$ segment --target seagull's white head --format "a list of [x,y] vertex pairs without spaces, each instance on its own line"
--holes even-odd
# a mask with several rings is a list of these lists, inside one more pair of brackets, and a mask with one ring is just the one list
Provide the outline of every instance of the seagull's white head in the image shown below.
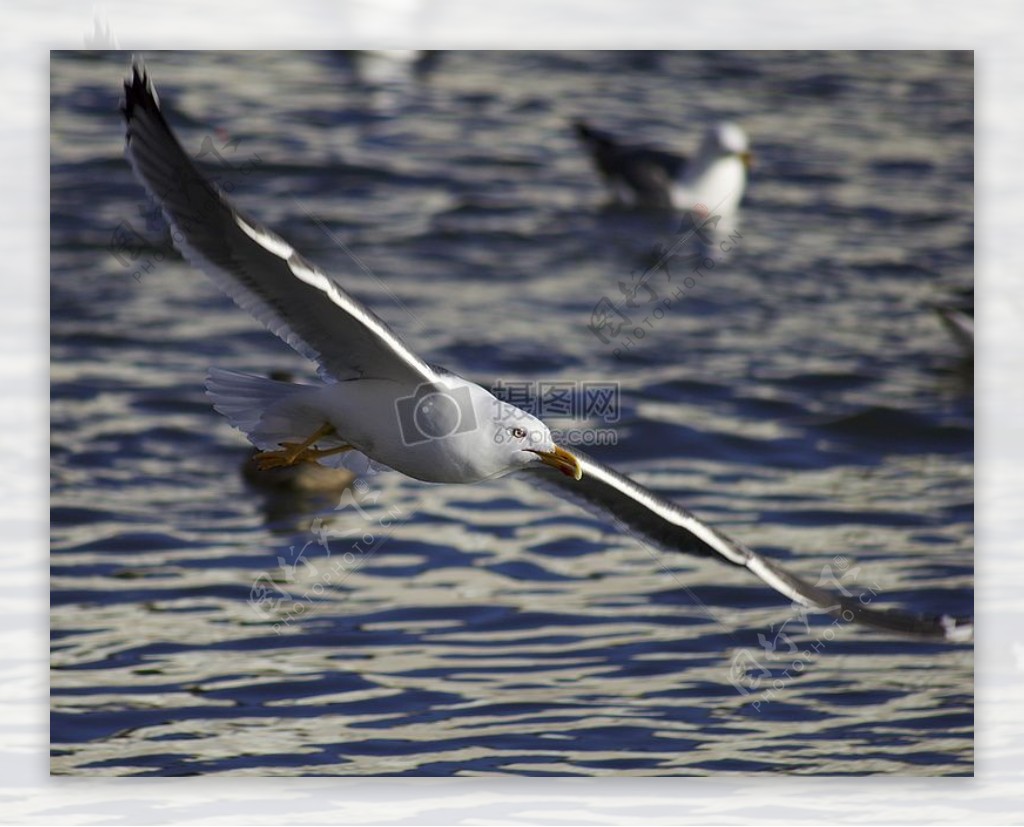
[[386,463],[416,478],[433,481],[474,482],[497,477],[540,463],[546,464],[577,480],[583,475],[579,459],[556,444],[549,429],[540,419],[510,403],[499,399],[483,387],[445,371],[438,383],[417,391],[416,395],[403,398],[396,403],[405,445],[416,442],[415,461],[424,467],[406,465],[404,455]]
[[749,167],[752,157],[749,146],[749,139],[745,132],[735,123],[724,122],[716,125],[707,132],[704,142],[703,152],[712,157],[719,157],[728,156],[740,158],[745,165]]
[[463,386],[468,392],[473,412],[474,425],[472,438],[474,461],[481,473],[487,477],[498,476],[539,463],[546,464],[577,480],[582,477],[582,468],[577,457],[556,444],[549,428],[537,417],[508,402],[497,398],[488,390],[466,381]]
[[582,469],[578,458],[555,443],[549,428],[538,418],[514,406],[496,399],[497,405],[492,418],[487,427],[493,432],[493,442],[504,455],[511,469],[518,469],[540,462],[555,468],[578,481],[582,476]]

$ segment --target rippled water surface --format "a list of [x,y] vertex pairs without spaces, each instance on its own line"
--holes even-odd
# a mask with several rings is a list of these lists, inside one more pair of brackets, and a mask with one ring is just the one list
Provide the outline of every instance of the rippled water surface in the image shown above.
[[[438,53],[411,70],[331,54],[153,53],[147,60],[170,118],[191,152],[217,151],[232,167],[217,173],[236,199],[374,307],[420,353],[483,383],[620,382],[615,421],[552,420],[578,437],[600,425],[614,437],[589,451],[814,581],[822,571],[877,603],[922,612],[972,612],[972,378],[959,348],[931,310],[973,283],[973,71],[969,54]],[[284,496],[253,487],[239,474],[247,444],[205,401],[202,384],[210,364],[256,372],[285,369],[309,380],[312,369],[177,257],[124,160],[116,105],[127,56],[56,53],[52,60],[51,160],[52,240],[52,772],[77,775],[304,774],[535,775],[781,773],[972,774],[972,650],[967,646],[908,640],[801,616],[745,571],[655,551],[513,477],[478,486],[426,486],[390,473],[367,478],[346,496]],[[677,220],[612,208],[567,125],[581,115],[614,132],[689,151],[708,122],[733,117],[751,133],[756,160],[735,247],[634,343],[602,342],[586,327],[595,304],[643,265],[653,244],[672,240]],[[140,232],[147,246],[111,245],[118,226]]]

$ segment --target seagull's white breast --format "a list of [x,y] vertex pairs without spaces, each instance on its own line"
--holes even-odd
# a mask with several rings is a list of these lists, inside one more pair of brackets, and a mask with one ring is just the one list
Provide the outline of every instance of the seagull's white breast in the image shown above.
[[416,479],[441,483],[473,483],[515,470],[508,458],[508,452],[496,438],[495,410],[498,400],[478,385],[453,375],[446,375],[441,383],[414,385],[379,379],[358,379],[321,386],[313,395],[303,394],[296,404],[315,405],[324,419],[335,427],[341,441],[346,442],[378,462]]

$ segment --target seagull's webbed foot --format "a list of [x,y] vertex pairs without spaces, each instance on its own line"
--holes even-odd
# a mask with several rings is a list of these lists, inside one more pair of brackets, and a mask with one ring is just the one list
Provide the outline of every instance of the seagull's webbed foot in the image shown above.
[[312,447],[318,440],[336,433],[334,426],[326,423],[302,442],[280,442],[281,450],[265,451],[255,456],[255,463],[260,470],[268,470],[276,468],[288,467],[303,462],[315,462],[324,457],[344,452],[353,449],[349,444],[326,449],[317,449]]

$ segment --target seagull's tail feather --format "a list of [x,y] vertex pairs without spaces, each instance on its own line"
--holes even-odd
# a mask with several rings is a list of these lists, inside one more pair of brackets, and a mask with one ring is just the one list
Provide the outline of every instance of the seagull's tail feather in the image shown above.
[[263,420],[266,415],[281,402],[304,390],[305,386],[249,374],[216,368],[210,368],[206,383],[206,392],[216,410],[224,416],[232,426],[246,434],[259,447],[264,449],[275,448],[276,444],[262,444],[254,438],[258,432],[265,430]]
[[[315,396],[322,386],[305,385],[239,372],[216,368],[210,368],[206,383],[206,393],[214,408],[226,418],[231,425],[245,434],[251,443],[261,450],[276,450],[285,442],[300,442],[323,426],[326,420]],[[316,443],[318,447],[330,447],[343,443],[340,438],[326,437]],[[324,465],[334,465],[325,461]]]
[[[232,426],[244,433],[252,444],[262,450],[275,450],[284,442],[301,441],[324,425],[324,416],[314,397],[324,386],[297,384],[245,373],[211,367],[206,382],[206,393],[216,410],[224,416]],[[360,476],[388,469],[356,450],[318,459],[319,464],[333,468],[345,468]],[[317,442],[317,447],[330,448],[344,443],[343,436],[330,436]]]

